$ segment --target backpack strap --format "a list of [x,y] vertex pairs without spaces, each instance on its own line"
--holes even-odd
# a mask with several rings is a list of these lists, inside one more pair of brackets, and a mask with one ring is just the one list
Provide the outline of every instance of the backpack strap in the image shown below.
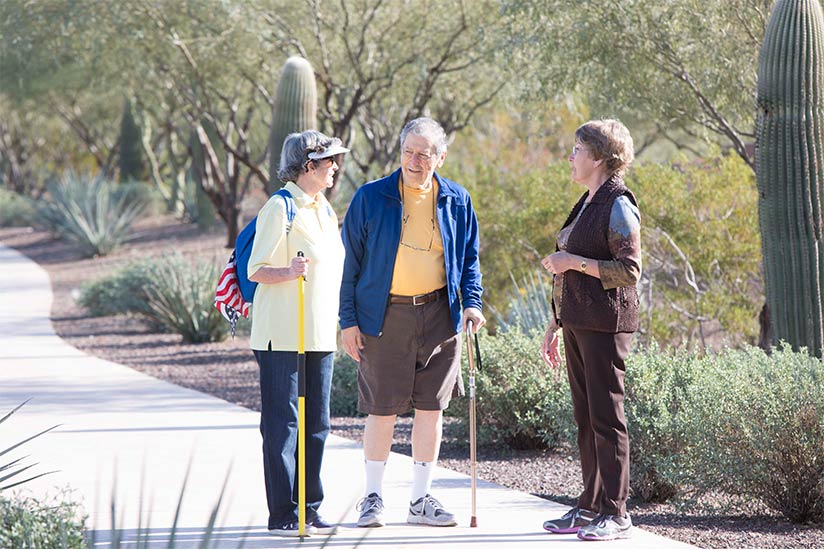
[[294,200],[290,192],[286,188],[282,188],[273,194],[282,197],[286,205],[287,223],[286,231],[287,235],[291,230],[296,213],[296,209]]

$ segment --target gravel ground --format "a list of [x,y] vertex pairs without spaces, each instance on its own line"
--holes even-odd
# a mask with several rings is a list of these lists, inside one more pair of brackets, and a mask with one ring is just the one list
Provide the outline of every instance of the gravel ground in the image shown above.
[[[260,410],[257,368],[245,337],[220,343],[189,345],[181,343],[179,336],[154,333],[137,319],[126,316],[91,318],[75,302],[82,282],[95,280],[121,267],[129,260],[165,254],[175,250],[192,257],[217,257],[222,262],[228,253],[224,246],[225,235],[219,230],[208,232],[161,217],[142,222],[137,229],[137,238],[106,258],[82,259],[74,247],[51,238],[48,234],[26,228],[0,228],[0,242],[17,249],[36,261],[50,273],[54,295],[52,319],[56,332],[77,348],[167,381],[207,393],[254,410]],[[646,504],[631,498],[629,507],[634,523],[644,529],[705,548],[824,548],[824,525],[793,525],[775,513],[753,504],[739,505],[724,512],[700,510],[680,510],[670,504]],[[515,451],[499,446],[478,449],[478,476],[483,479],[570,505],[582,487],[576,452]],[[439,465],[469,474],[468,444],[454,435],[448,418]],[[333,433],[355,440],[361,439],[363,418],[333,418]],[[394,451],[410,455],[411,418],[400,418],[395,432]],[[720,498],[707,504],[718,506],[726,501]]]

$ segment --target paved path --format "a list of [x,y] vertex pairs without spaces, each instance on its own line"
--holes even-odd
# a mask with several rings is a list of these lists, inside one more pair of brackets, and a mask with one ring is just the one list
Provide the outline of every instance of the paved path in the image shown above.
[[[123,366],[84,354],[55,335],[49,317],[52,296],[48,276],[39,266],[10,248],[0,246],[0,410],[0,416],[29,397],[33,400],[0,427],[0,448],[59,422],[62,426],[11,454],[14,458],[26,454],[39,463],[36,471],[60,470],[27,485],[26,491],[39,495],[57,493],[56,487],[71,486],[74,498],[84,504],[99,547],[111,538],[111,505],[114,494],[115,514],[125,543],[134,545],[140,518],[150,525],[149,538],[151,547],[166,547],[187,467],[189,473],[177,535],[178,547],[200,547],[206,523],[228,475],[227,489],[218,515],[213,545],[222,548],[261,548],[314,547],[379,549],[386,548],[513,548],[565,548],[588,544],[570,536],[552,536],[541,531],[542,520],[566,511],[564,506],[488,483],[478,483],[478,528],[469,528],[470,506],[469,477],[442,468],[437,471],[432,491],[459,517],[460,525],[454,529],[405,525],[411,458],[393,453],[385,475],[386,528],[357,529],[354,506],[363,488],[362,455],[358,444],[330,435],[323,473],[327,496],[321,511],[328,520],[342,523],[339,535],[332,537],[309,537],[302,542],[271,537],[267,533],[257,413],[204,394],[163,382]],[[689,546],[636,529],[633,539],[608,544],[611,549],[680,548]]]

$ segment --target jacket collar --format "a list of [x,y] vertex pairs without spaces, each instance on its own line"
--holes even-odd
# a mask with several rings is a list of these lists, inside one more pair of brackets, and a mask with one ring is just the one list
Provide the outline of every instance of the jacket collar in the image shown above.
[[[401,199],[399,189],[399,183],[401,175],[401,170],[399,167],[396,171],[383,179],[383,183],[382,194],[390,198],[395,198],[399,203]],[[435,172],[434,177],[438,184],[438,199],[447,196],[453,197],[457,195],[451,181]]]
[[598,189],[590,202],[591,204],[596,203],[605,203],[617,186],[624,184],[618,175],[613,175],[602,184]]

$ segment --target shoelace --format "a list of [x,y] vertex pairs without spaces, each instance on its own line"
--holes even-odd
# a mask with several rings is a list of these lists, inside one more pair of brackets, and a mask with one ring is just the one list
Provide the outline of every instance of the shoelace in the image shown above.
[[356,507],[356,511],[360,512],[366,510],[370,510],[374,508],[382,508],[382,505],[380,497],[364,497],[357,503]]

